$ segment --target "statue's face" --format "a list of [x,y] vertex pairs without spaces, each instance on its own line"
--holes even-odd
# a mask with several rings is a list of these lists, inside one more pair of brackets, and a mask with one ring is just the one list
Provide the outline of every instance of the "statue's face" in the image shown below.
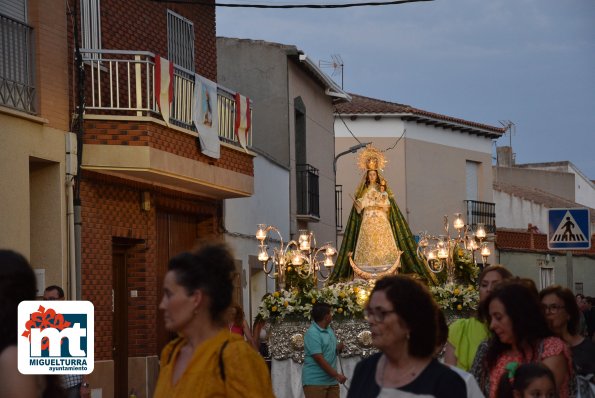
[[368,173],[368,181],[371,182],[376,182],[377,178],[377,171],[373,170],[369,170]]

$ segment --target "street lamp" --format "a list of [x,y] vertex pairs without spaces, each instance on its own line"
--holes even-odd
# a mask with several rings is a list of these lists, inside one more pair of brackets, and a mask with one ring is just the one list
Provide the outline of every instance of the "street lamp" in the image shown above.
[[420,239],[418,244],[417,253],[418,257],[425,263],[428,269],[435,273],[439,273],[446,267],[448,282],[454,282],[455,262],[455,250],[458,248],[470,252],[475,266],[475,251],[479,250],[483,261],[484,267],[491,252],[485,241],[487,234],[484,224],[478,223],[474,233],[469,225],[466,226],[460,213],[456,213],[453,226],[457,232],[456,237],[451,237],[449,233],[449,227],[448,216],[444,215],[444,225],[445,235],[434,236],[424,232],[420,233]]
[[372,143],[370,142],[366,142],[368,143],[360,143],[351,147],[344,151],[336,155],[334,159],[333,168],[335,176],[335,183],[336,181],[336,164],[339,158],[347,154],[351,153],[355,153],[360,149],[365,147],[370,144]]
[[[313,232],[308,230],[300,230],[298,240],[292,240],[285,244],[279,230],[275,227],[264,224],[259,224],[255,235],[259,243],[258,259],[263,265],[263,270],[267,276],[273,279],[277,279],[280,288],[284,290],[286,283],[286,274],[291,266],[300,278],[306,279],[312,276],[315,287],[318,283],[318,275],[323,282],[329,278],[334,263],[333,258],[336,254],[336,250],[330,243],[326,243],[316,250],[316,240]],[[268,252],[269,241],[268,237],[270,230],[278,234],[280,245],[272,250],[272,255]]]

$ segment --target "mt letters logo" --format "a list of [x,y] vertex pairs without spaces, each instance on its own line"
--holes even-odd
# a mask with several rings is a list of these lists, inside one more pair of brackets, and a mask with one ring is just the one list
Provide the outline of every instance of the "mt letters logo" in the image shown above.
[[92,303],[88,301],[24,301],[19,304],[18,311],[18,369],[23,374],[88,374],[93,371],[94,363],[94,308]]

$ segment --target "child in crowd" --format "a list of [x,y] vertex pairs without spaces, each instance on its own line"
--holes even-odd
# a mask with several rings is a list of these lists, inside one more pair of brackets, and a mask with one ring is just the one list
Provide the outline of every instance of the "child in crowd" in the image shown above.
[[501,379],[498,391],[498,398],[557,398],[554,376],[551,370],[541,362],[528,363],[520,366],[515,362],[511,362],[506,366],[507,372]]

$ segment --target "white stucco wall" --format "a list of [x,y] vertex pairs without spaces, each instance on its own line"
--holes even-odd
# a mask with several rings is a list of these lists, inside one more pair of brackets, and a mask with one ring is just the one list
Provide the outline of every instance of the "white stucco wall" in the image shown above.
[[494,191],[494,201],[496,205],[497,228],[504,228],[527,229],[529,223],[538,227],[542,233],[547,233],[548,229],[548,209],[542,205],[501,191]]
[[595,208],[595,184],[591,181],[587,179],[584,175],[575,172],[575,201],[580,204],[591,208]]
[[289,239],[290,224],[289,219],[289,171],[275,163],[262,156],[256,156],[254,160],[254,195],[246,198],[224,200],[224,224],[227,231],[226,240],[234,251],[236,259],[242,261],[242,280],[246,281],[243,287],[243,306],[246,312],[246,318],[254,317],[254,309],[264,293],[274,291],[274,280],[265,277],[263,272],[258,273],[257,269],[250,269],[250,256],[258,255],[258,242],[255,237],[257,225],[262,223],[275,226],[281,233],[285,240]]

